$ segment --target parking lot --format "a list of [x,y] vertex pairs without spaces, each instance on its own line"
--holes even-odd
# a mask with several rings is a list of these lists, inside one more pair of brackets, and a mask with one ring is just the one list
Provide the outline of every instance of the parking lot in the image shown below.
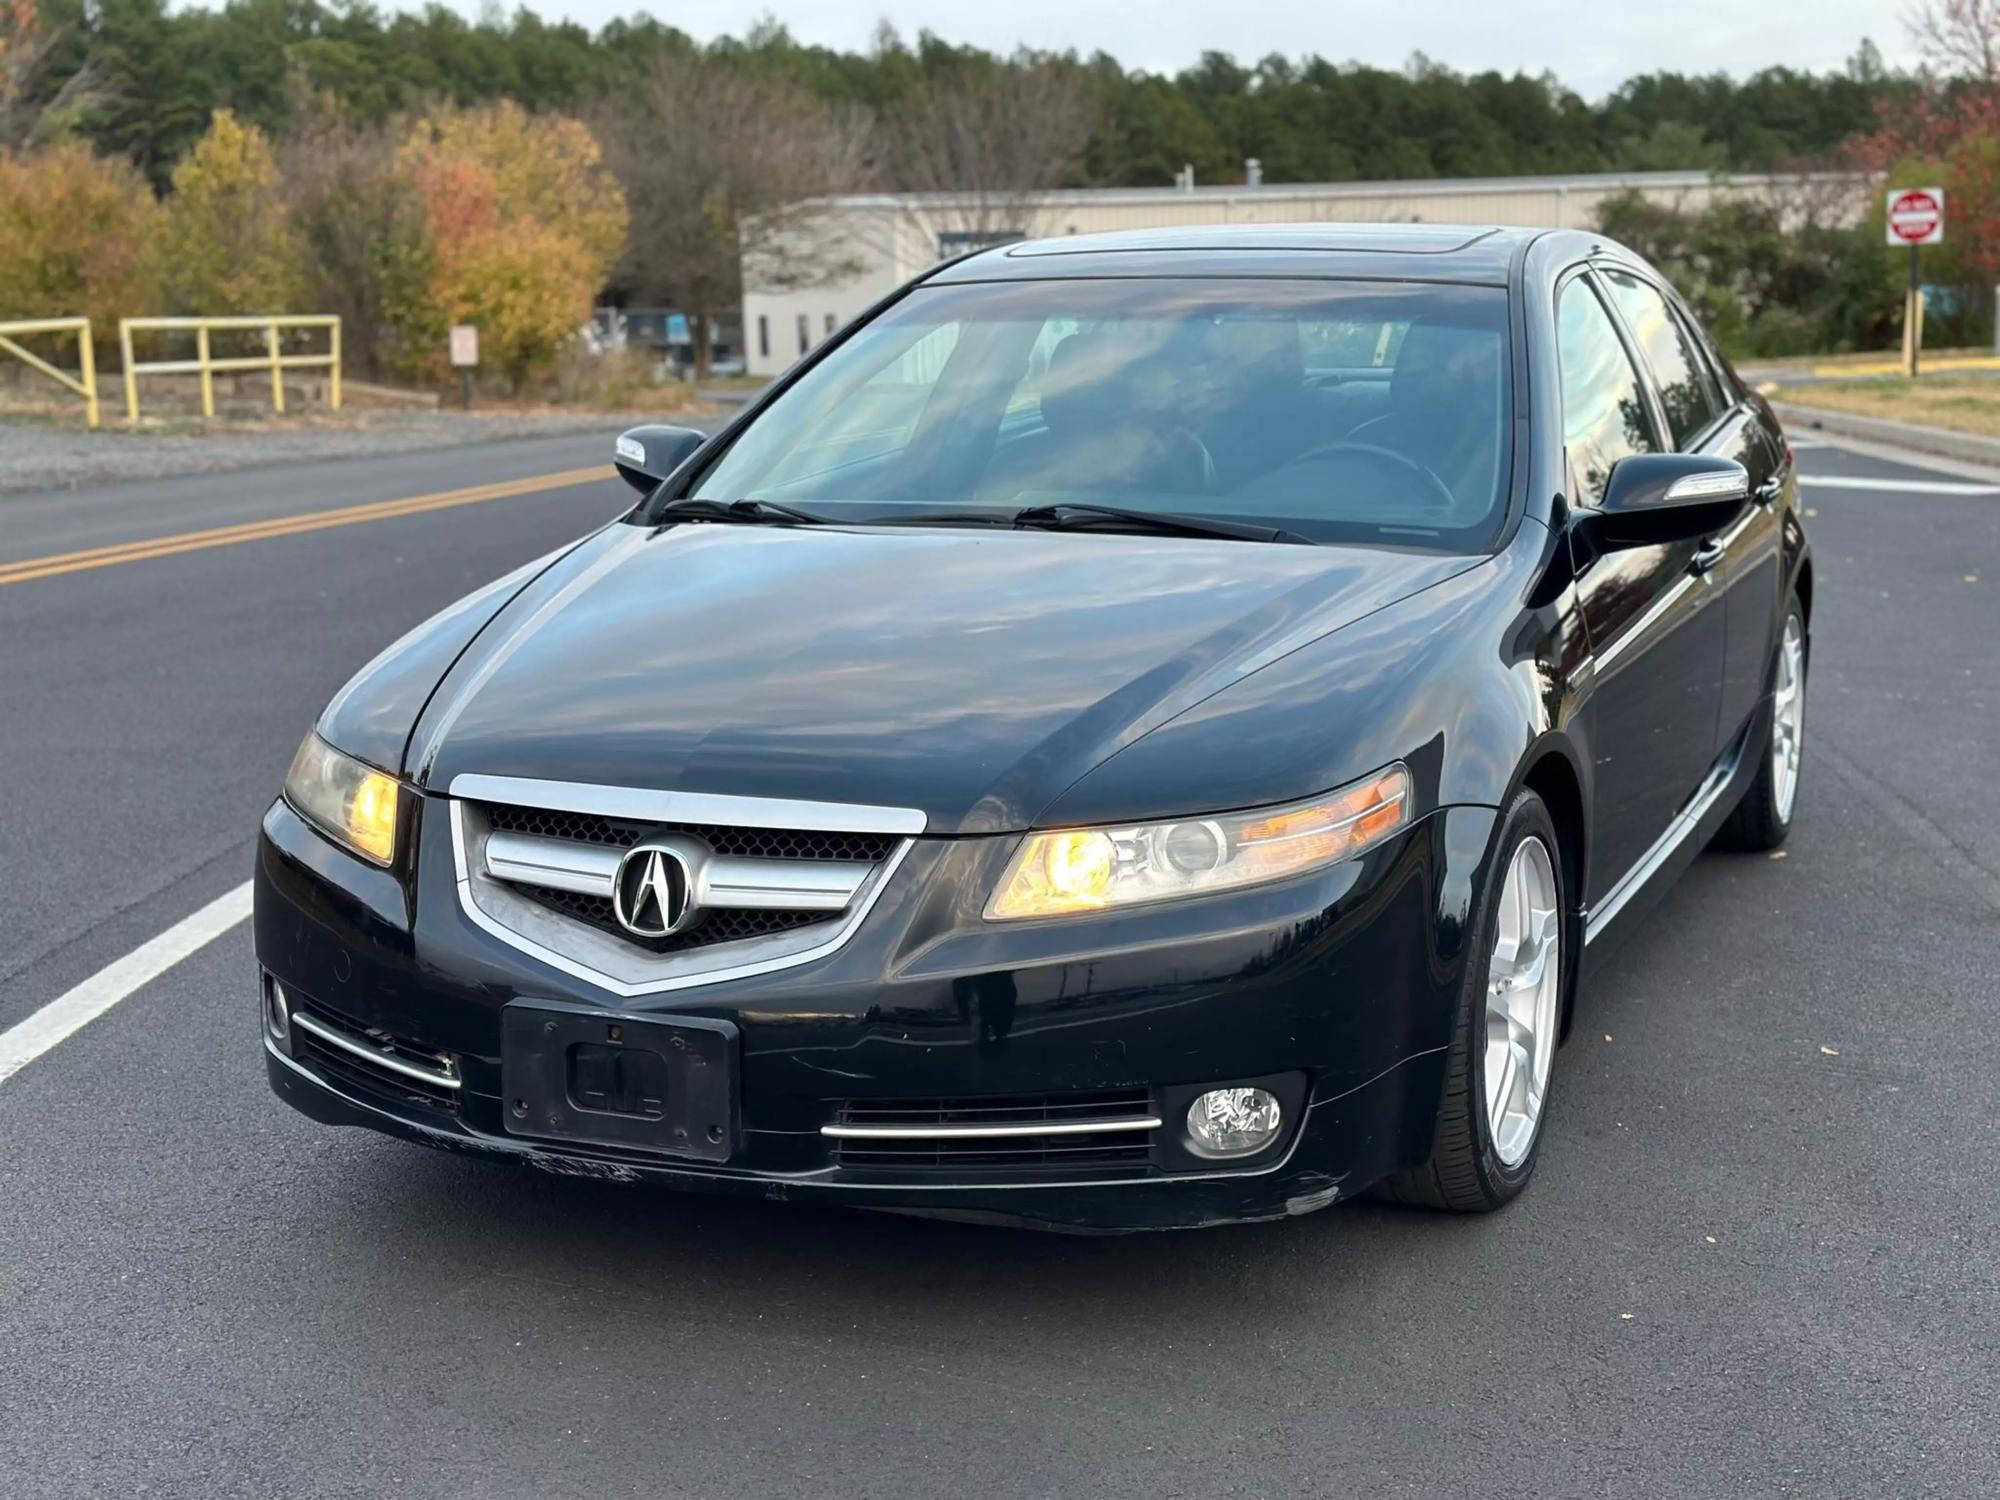
[[[304,1121],[268,1094],[256,1027],[249,927],[239,921],[0,1083],[0,1494],[225,1496],[1502,1494],[1579,1495],[1990,1495],[2000,1468],[2000,1126],[1992,1058],[2000,921],[2000,478],[1800,443],[1818,575],[1806,766],[1797,831],[1780,856],[1705,856],[1585,994],[1558,1072],[1540,1175],[1522,1201],[1486,1220],[1351,1204],[1285,1223],[1125,1239],[1057,1237],[769,1202],[709,1200],[491,1166]],[[624,508],[606,433],[0,498],[0,1033],[246,881],[258,819],[316,711],[357,665],[439,606]]]

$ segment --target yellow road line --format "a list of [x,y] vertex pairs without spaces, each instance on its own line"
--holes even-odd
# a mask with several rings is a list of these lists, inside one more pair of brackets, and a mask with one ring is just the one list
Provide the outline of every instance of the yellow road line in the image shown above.
[[357,505],[28,559],[0,565],[0,586],[182,553],[422,513],[588,483],[610,477],[614,472],[608,465],[591,467],[400,499]]

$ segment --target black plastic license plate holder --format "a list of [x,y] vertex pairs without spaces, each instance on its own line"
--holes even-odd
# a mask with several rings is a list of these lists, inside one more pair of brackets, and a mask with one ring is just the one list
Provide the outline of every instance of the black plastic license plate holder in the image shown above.
[[510,1135],[624,1148],[714,1163],[728,1161],[738,1142],[738,1032],[733,1022],[705,1017],[639,1015],[566,1002],[522,999],[504,1007],[502,1045],[503,1118]]

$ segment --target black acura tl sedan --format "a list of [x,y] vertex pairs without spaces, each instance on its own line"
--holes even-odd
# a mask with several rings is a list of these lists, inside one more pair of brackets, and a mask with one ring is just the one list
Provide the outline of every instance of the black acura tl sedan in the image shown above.
[[617,465],[643,496],[627,515],[448,608],[363,669],[324,711],[263,822],[255,882],[263,1039],[275,1091],[312,1118],[586,1177],[1089,1229],[1189,1226],[1297,1214],[1367,1190],[1454,1210],[1494,1209],[1530,1179],[1581,975],[1705,844],[1767,849],[1786,837],[1798,792],[1813,577],[1788,447],[1767,404],[1742,384],[1656,272],[1588,233],[1321,224],[1078,237],[982,250],[924,274],[819,348],[717,435],[642,427],[617,440]]

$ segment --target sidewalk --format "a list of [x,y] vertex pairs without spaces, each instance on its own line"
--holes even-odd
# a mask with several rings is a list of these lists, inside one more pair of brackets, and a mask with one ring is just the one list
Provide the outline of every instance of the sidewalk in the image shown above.
[[1789,432],[1819,431],[1833,438],[1850,438],[1922,454],[1930,454],[1964,462],[2000,468],[2000,439],[1963,432],[1785,402],[1772,404]]

